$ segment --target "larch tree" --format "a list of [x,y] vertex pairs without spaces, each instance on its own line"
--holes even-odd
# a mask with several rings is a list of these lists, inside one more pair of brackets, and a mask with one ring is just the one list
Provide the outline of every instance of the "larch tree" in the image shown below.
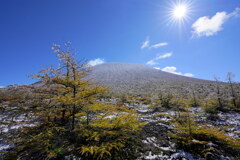
[[228,72],[227,77],[227,79],[229,83],[231,92],[232,102],[234,107],[237,107],[236,98],[235,91],[234,91],[232,79],[233,79],[234,75],[232,72]]
[[219,109],[222,109],[223,108],[223,104],[222,103],[220,89],[219,82],[219,78],[215,77],[214,78],[216,82],[217,96],[218,103],[219,107]]
[[15,150],[8,157],[31,159],[31,158],[40,159],[63,159],[69,156],[85,159],[129,159],[136,158],[137,146],[137,141],[136,134],[144,124],[139,122],[137,113],[125,106],[121,106],[99,101],[99,97],[106,89],[96,84],[94,84],[86,80],[89,69],[86,63],[80,63],[74,58],[70,43],[66,43],[66,50],[62,50],[59,45],[54,45],[52,49],[56,53],[60,63],[57,68],[53,67],[41,70],[39,74],[33,76],[39,80],[40,87],[36,87],[33,92],[32,101],[34,105],[35,112],[32,112],[40,122],[36,126],[23,129],[16,144]]

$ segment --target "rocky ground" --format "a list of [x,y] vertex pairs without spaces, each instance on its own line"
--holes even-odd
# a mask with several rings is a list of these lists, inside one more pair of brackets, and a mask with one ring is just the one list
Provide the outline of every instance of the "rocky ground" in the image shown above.
[[[134,108],[139,112],[141,121],[148,122],[143,128],[141,135],[142,143],[143,141],[142,153],[138,160],[153,160],[157,159],[164,160],[186,159],[187,160],[204,160],[204,158],[198,157],[187,152],[183,150],[177,150],[173,141],[169,136],[168,132],[174,130],[174,125],[168,122],[175,116],[176,112],[170,110],[166,110],[155,112],[147,105],[143,104],[136,103],[134,104],[127,104],[130,108]],[[14,111],[10,110],[6,110],[1,113],[0,118],[1,123],[0,128],[0,155],[2,155],[14,146],[9,142],[5,141],[5,138],[13,135],[18,132],[19,129],[23,127],[30,127],[38,123],[29,119],[27,115],[20,114],[12,118],[11,114],[12,115]],[[194,120],[199,123],[204,122],[209,124],[207,125],[222,126],[228,126],[226,135],[227,134],[235,138],[240,138],[240,113],[224,113],[222,112],[217,114],[218,118],[214,119],[209,118],[209,114],[205,113],[204,112],[201,107],[193,107],[195,108],[190,108],[191,112],[195,115]],[[230,160],[231,158],[225,156],[221,156],[223,160]],[[166,116],[155,116],[158,114],[163,114]]]
[[[175,127],[168,122],[175,116],[176,112],[172,111],[153,112],[153,110],[148,107],[148,105],[139,104],[137,109],[140,115],[142,121],[148,122],[143,129],[142,134],[142,142],[145,144],[143,149],[142,156],[138,159],[145,160],[174,160],[178,159],[195,160],[203,160],[206,158],[202,158],[182,150],[178,150],[175,148],[175,144],[172,140],[168,135],[168,131],[173,131]],[[228,126],[227,133],[230,136],[236,138],[240,138],[240,113],[221,113],[223,112],[217,114],[218,118],[214,120],[207,118],[211,116],[204,112],[201,107],[194,107],[190,108],[191,112],[195,115],[194,120],[199,123],[203,122],[209,125],[220,126]],[[229,160],[232,158],[222,155],[220,159],[225,160]],[[157,114],[170,115],[168,116],[160,117],[154,115],[159,115]],[[138,105],[133,105],[136,106]],[[210,144],[213,145],[215,144]]]
[[[36,118],[30,115],[20,114],[22,113],[17,114],[17,108],[13,107],[6,107],[6,110],[1,111],[0,114],[0,155],[0,159],[2,158],[1,156],[14,146],[13,145],[13,144],[10,142],[14,140],[14,137],[19,130],[20,129],[24,127],[30,127],[34,126],[37,122]],[[8,141],[5,140],[8,139]]]

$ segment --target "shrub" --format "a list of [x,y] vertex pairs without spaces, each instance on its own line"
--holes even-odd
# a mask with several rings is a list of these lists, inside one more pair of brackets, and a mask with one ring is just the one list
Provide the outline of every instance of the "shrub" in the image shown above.
[[169,135],[175,140],[178,149],[183,149],[187,151],[196,155],[200,155],[202,157],[209,158],[210,155],[213,158],[218,159],[220,154],[224,154],[234,156],[240,156],[239,152],[240,150],[240,139],[235,139],[227,135],[226,135],[224,131],[218,128],[211,126],[207,126],[202,124],[197,124],[192,120],[190,115],[186,113],[184,117],[183,115],[179,120],[172,122],[176,127],[174,132],[170,132]]

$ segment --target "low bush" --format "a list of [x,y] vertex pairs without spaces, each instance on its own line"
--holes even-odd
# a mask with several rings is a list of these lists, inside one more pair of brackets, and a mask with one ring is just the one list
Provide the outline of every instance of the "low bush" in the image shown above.
[[169,135],[173,138],[177,145],[176,145],[178,149],[183,149],[189,152],[202,157],[209,159],[218,159],[221,154],[229,156],[236,157],[240,156],[240,139],[234,139],[231,137],[225,134],[225,132],[219,128],[214,127],[201,124],[197,124],[192,120],[190,115],[189,114],[185,114],[185,116],[183,116],[177,120],[173,121],[172,124],[174,124],[176,128],[174,132],[170,132]]

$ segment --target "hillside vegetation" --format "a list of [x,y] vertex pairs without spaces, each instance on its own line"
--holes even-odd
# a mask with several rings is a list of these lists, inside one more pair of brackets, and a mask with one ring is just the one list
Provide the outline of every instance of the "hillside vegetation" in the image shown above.
[[31,77],[35,78],[39,81],[31,85],[15,85],[0,89],[0,117],[1,121],[0,130],[0,159],[21,159],[25,160],[34,159],[65,159],[70,160],[74,159],[93,160],[128,160],[167,159],[174,160],[189,159],[236,160],[240,159],[240,85],[233,82],[233,75],[228,73],[228,82],[209,81],[186,77],[169,73],[139,64],[123,63],[109,63],[89,68],[86,63],[80,63],[74,58],[70,44],[67,43],[64,48],[54,44],[53,49],[59,60],[60,66],[46,68]]

